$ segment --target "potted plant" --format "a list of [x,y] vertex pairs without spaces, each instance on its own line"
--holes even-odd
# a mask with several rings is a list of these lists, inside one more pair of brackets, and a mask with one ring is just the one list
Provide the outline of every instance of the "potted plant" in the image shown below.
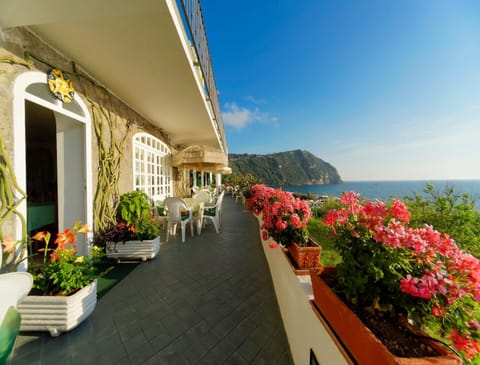
[[160,247],[160,223],[154,208],[149,202],[148,196],[143,191],[132,191],[121,195],[117,210],[117,224],[106,231],[102,238],[106,244],[106,253],[107,257],[119,260],[122,258],[139,258],[144,261],[149,258],[153,258],[158,254]]
[[[330,210],[324,218],[324,224],[330,228],[336,248],[342,257],[342,262],[333,269],[329,268],[322,274],[311,273],[312,285],[315,303],[360,365],[370,362],[375,355],[376,361],[387,364],[424,363],[460,364],[460,359],[437,342],[429,341],[423,342],[414,350],[401,346],[403,335],[410,336],[412,331],[404,331],[405,326],[419,328],[441,340],[449,342],[467,360],[477,357],[480,349],[480,260],[460,250],[449,236],[438,232],[428,225],[422,228],[409,228],[410,213],[401,201],[395,199],[388,205],[378,201],[360,201],[358,194],[351,192],[342,195],[339,209]],[[420,341],[416,335],[405,341],[410,344]],[[383,334],[393,332],[394,339],[383,338]],[[364,323],[368,323],[369,329],[365,328]],[[420,352],[422,348],[427,352]]]
[[33,277],[33,285],[30,294],[19,303],[18,310],[22,318],[20,330],[27,331],[49,331],[52,336],[56,336],[63,332],[73,329],[93,312],[97,302],[96,287],[96,273],[92,264],[103,256],[103,252],[101,248],[95,246],[91,247],[91,253],[87,256],[77,256],[76,249],[76,234],[81,233],[88,233],[88,226],[75,223],[72,229],[68,228],[58,234],[54,242],[55,248],[51,247],[50,239],[52,235],[48,232],[39,232],[31,238],[34,240],[45,242],[45,248],[41,249],[43,253],[41,260],[37,260],[37,254],[29,256],[29,262],[28,269]]
[[249,186],[247,187],[242,188],[242,194],[244,201],[245,208],[252,210],[253,208],[252,198],[251,187]]
[[252,194],[251,189],[255,184],[260,184],[261,180],[255,176],[251,174],[246,174],[244,175],[240,175],[238,179],[238,184],[242,197],[243,203],[246,208],[251,210],[253,205],[252,200]]
[[301,269],[317,267],[320,263],[321,246],[309,237],[307,226],[312,214],[311,210],[306,201],[294,197],[291,193],[261,185],[254,185],[252,188],[252,203],[255,215],[262,213],[262,218],[263,222],[261,226],[263,240],[267,240],[270,237],[287,249],[297,268]]

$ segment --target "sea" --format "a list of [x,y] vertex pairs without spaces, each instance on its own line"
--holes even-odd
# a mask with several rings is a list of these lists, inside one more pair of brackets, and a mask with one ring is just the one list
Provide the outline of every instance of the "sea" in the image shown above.
[[289,186],[283,186],[282,189],[289,192],[310,193],[319,196],[339,197],[344,192],[353,191],[359,193],[361,197],[372,200],[376,199],[386,201],[392,197],[401,199],[405,197],[413,197],[415,192],[422,194],[427,184],[433,184],[438,191],[442,192],[447,188],[453,188],[455,193],[460,194],[465,193],[469,194],[474,201],[477,210],[480,210],[480,180],[406,180],[404,181],[347,181],[340,184],[309,185]]

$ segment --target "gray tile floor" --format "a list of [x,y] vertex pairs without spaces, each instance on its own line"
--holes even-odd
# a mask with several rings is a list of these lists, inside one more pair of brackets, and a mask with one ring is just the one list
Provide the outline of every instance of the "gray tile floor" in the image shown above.
[[196,235],[192,238],[188,229],[186,243],[181,242],[179,229],[175,238],[162,245],[158,257],[139,266],[100,300],[91,316],[77,328],[54,339],[45,333],[21,333],[17,340],[11,364],[175,364],[289,364],[293,363],[266,261],[260,243],[256,218],[227,195],[224,200],[221,232],[217,236],[212,225],[207,225],[201,235]]

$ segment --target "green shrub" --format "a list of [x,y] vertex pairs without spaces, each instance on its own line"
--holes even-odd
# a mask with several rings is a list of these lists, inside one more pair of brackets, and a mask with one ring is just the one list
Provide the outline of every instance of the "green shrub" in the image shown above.
[[145,214],[145,213],[150,211],[152,207],[151,206],[147,194],[142,191],[137,190],[127,193],[121,195],[119,205],[117,209],[117,218],[125,221],[127,225],[137,225],[139,221],[141,221]]
[[326,215],[328,211],[333,209],[337,209],[340,207],[340,203],[338,198],[333,197],[329,197],[329,198],[322,200],[321,203],[316,206],[312,208],[312,212],[315,218],[322,218]]
[[480,211],[475,209],[475,203],[472,197],[467,194],[461,194],[455,193],[453,187],[446,187],[443,192],[437,190],[433,184],[427,184],[423,192],[425,194],[414,193],[414,197],[405,197],[404,201],[411,213],[410,222],[411,226],[420,227],[425,224],[432,225],[436,230],[446,233],[453,238],[459,247],[464,250],[479,258],[480,256]]

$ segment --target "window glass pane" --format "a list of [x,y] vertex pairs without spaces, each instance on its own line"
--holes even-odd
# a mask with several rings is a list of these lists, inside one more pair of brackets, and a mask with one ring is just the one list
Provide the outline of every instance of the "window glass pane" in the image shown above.
[[74,100],[73,100],[69,103],[62,103],[63,108],[80,116],[84,117],[84,114],[81,108],[78,103]]
[[149,197],[155,200],[162,199],[171,194],[171,155],[167,146],[155,137],[142,133],[138,133],[134,138],[134,154],[135,158],[134,181],[134,189],[141,189],[147,193]]
[[55,105],[57,104],[58,100],[50,91],[47,85],[48,84],[38,83],[34,83],[29,85],[26,89],[27,92]]

